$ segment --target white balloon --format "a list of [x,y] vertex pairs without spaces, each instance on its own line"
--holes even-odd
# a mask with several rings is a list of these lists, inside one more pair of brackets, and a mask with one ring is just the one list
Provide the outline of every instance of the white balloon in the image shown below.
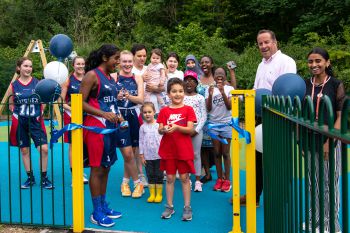
[[255,147],[256,151],[257,151],[261,153],[263,153],[263,139],[262,124],[258,124],[260,125],[256,126],[255,131]]
[[60,84],[64,83],[67,80],[68,76],[68,70],[66,66],[61,62],[57,61],[52,61],[45,66],[44,71],[44,77],[48,79],[52,79],[56,81]]

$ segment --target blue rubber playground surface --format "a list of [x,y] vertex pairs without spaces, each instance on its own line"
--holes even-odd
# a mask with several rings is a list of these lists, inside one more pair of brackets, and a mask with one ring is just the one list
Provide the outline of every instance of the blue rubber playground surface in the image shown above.
[[[64,152],[62,156],[62,143],[54,144],[53,151],[49,150],[49,163],[48,176],[53,181],[55,188],[51,190],[40,189],[39,153],[32,147],[32,164],[36,183],[32,189],[21,190],[19,185],[25,181],[26,177],[18,149],[14,147],[8,147],[8,142],[0,142],[1,154],[0,161],[0,223],[5,223],[33,225],[55,225],[61,227],[72,225],[72,197],[71,176],[68,159],[68,148],[65,144],[63,148]],[[122,218],[115,220],[116,225],[108,229],[121,231],[163,233],[184,232],[199,232],[203,233],[210,232],[229,232],[232,228],[232,207],[229,203],[232,192],[227,193],[211,191],[215,183],[216,173],[215,169],[210,170],[214,179],[203,186],[203,192],[199,193],[192,192],[193,221],[187,222],[181,221],[183,203],[180,180],[176,181],[174,200],[175,213],[171,219],[165,220],[160,218],[165,202],[165,187],[162,204],[146,203],[148,196],[148,188],[141,199],[123,198],[120,193],[120,188],[123,172],[123,160],[118,150],[118,160],[111,170],[107,190],[107,200],[113,208],[123,213]],[[107,229],[92,224],[89,219],[92,207],[89,188],[86,184],[84,188],[85,204],[85,228]],[[258,232],[263,232],[263,205],[257,209],[257,218]],[[245,171],[241,171],[241,192],[245,193]],[[245,207],[240,209],[242,217],[241,222],[242,230],[245,231]],[[89,169],[85,169],[85,173],[89,175]]]
[[[5,223],[33,225],[55,225],[59,227],[68,227],[72,225],[72,197],[71,176],[68,159],[68,147],[59,143],[54,145],[53,150],[49,150],[49,163],[48,176],[53,181],[55,188],[51,190],[40,189],[39,153],[32,147],[32,164],[37,184],[32,189],[20,190],[20,185],[26,178],[20,155],[18,149],[14,147],[8,147],[7,141],[0,137],[0,148],[1,152],[0,163],[0,222]],[[180,180],[176,180],[174,203],[176,213],[168,220],[161,220],[160,215],[164,208],[165,200],[165,188],[163,192],[163,202],[159,204],[147,203],[148,189],[142,198],[136,199],[121,197],[120,188],[123,172],[123,160],[118,150],[118,160],[111,170],[107,190],[107,199],[111,207],[123,213],[122,218],[115,220],[116,224],[110,230],[126,231],[130,232],[175,233],[181,232],[220,233],[232,231],[232,205],[228,204],[233,192],[225,193],[212,191],[216,178],[216,172],[214,167],[211,171],[213,180],[203,186],[203,192],[199,193],[191,192],[193,215],[193,220],[189,222],[181,222],[183,203]],[[85,228],[106,229],[92,224],[89,219],[92,207],[89,188],[86,184],[84,188],[85,204]],[[264,233],[263,224],[264,220],[263,211],[264,205],[261,200],[260,206],[257,210],[257,233]],[[245,164],[244,157],[241,153],[240,157],[242,168],[240,173],[241,193],[245,193]],[[247,229],[245,220],[246,208],[241,207],[241,226],[243,233]],[[8,127],[0,127],[5,133]],[[85,173],[89,175],[89,169],[85,169]]]

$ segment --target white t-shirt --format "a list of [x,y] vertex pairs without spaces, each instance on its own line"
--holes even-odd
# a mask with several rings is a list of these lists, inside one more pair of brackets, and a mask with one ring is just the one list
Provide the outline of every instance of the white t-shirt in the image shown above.
[[136,75],[140,75],[140,76],[147,70],[147,66],[145,64],[142,69],[142,70],[137,69],[135,66],[133,66],[132,71],[132,73]]
[[184,78],[184,73],[181,71],[177,70],[176,69],[174,73],[168,73],[167,76],[167,80],[168,80],[175,77],[180,78],[182,81]]
[[[208,114],[208,119],[210,123],[226,123],[230,122],[232,117],[231,114],[231,110],[228,110],[225,105],[223,98],[218,88],[214,86],[214,89],[212,99],[212,108],[210,112]],[[224,88],[224,92],[230,101],[231,100],[231,96],[230,91],[234,90],[235,89],[231,86],[225,85]],[[205,99],[208,99],[209,93],[209,88],[207,88],[206,91],[205,95]]]
[[263,88],[265,89],[272,90],[272,87],[275,81],[280,75],[288,73],[296,73],[296,64],[294,60],[290,57],[284,54],[279,50],[276,53],[267,60],[264,57],[262,61],[259,65],[257,71],[253,89],[259,89]]

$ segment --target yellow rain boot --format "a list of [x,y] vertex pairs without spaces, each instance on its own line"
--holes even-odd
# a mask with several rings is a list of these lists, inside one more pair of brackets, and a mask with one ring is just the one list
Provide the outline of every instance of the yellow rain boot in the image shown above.
[[156,196],[154,200],[155,203],[159,203],[162,202],[162,198],[163,184],[156,184]]
[[148,199],[147,198],[147,202],[151,203],[155,201],[155,194],[156,190],[154,189],[156,189],[155,184],[149,184],[149,187],[148,185],[150,195]]

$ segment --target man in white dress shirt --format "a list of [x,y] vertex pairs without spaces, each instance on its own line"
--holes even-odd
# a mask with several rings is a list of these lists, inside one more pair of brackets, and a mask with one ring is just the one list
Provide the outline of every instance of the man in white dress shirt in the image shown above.
[[[257,42],[259,50],[263,58],[261,62],[258,67],[255,80],[253,89],[259,89],[263,88],[265,89],[272,90],[272,87],[275,81],[280,75],[288,73],[296,73],[296,64],[294,60],[290,57],[282,53],[278,48],[277,40],[274,32],[270,30],[259,30],[257,37]],[[263,178],[262,157],[262,153],[256,151],[256,203],[257,207],[259,206],[260,198],[263,188]],[[241,205],[246,205],[246,194],[240,198]],[[256,125],[261,124],[261,118],[257,117],[256,121]]]

